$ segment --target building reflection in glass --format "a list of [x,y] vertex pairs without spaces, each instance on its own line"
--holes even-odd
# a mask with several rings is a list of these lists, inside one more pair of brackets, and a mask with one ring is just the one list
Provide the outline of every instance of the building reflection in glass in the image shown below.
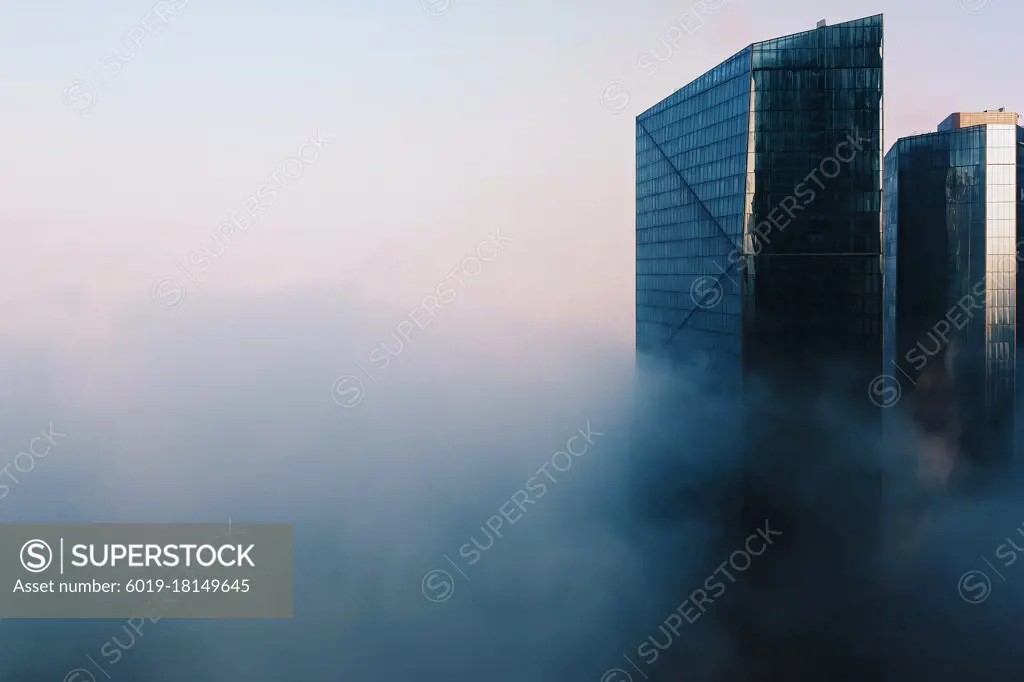
[[636,296],[638,361],[646,354],[674,357],[691,365],[694,354],[709,358],[708,369],[718,382],[740,385],[751,372],[775,372],[790,386],[801,383],[821,388],[823,361],[840,360],[855,370],[849,384],[859,393],[880,370],[882,340],[881,191],[883,24],[880,15],[811,30],[751,45],[637,117]]
[[927,434],[943,434],[974,460],[1000,460],[1013,454],[1017,375],[1016,350],[1019,218],[1024,212],[1024,177],[1021,166],[1024,130],[1013,123],[976,123],[980,120],[1017,120],[1017,115],[1001,111],[951,115],[936,132],[898,139],[885,157],[885,234],[884,253],[885,293],[884,358],[888,373],[896,377],[912,396],[915,419]]

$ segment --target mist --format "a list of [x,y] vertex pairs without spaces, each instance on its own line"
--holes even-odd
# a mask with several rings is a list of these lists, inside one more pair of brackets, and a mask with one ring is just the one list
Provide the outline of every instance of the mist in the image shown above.
[[[122,621],[2,621],[4,679],[61,679],[78,667],[104,679],[85,656],[90,655],[115,679],[261,679],[339,677],[349,679],[540,679],[561,670],[601,675],[600,655],[619,645],[617,624],[643,608],[648,589],[626,501],[628,422],[633,380],[632,349],[603,340],[604,333],[577,322],[558,328],[502,323],[470,289],[425,329],[416,329],[399,351],[395,327],[409,311],[327,291],[303,289],[272,295],[231,298],[190,298],[174,311],[140,305],[107,320],[106,332],[67,343],[53,337],[8,339],[3,374],[10,398],[4,417],[4,451],[12,456],[52,423],[57,443],[0,501],[5,522],[283,522],[295,524],[295,619],[265,622],[164,620],[147,624],[114,666],[98,652],[115,635],[120,646],[131,641]],[[546,464],[547,492],[505,525],[473,566],[458,551],[473,538],[486,547],[485,523]],[[359,364],[375,372],[357,406],[342,407],[332,387],[339,376],[360,373]],[[547,463],[580,430],[590,433],[588,450],[561,473]],[[423,578],[433,569],[447,569],[458,581],[444,603],[426,599]],[[393,355],[385,370],[366,359],[383,342]],[[444,558],[460,561],[465,579]]]
[[[410,311],[345,292],[308,288],[263,295],[191,297],[173,311],[142,304],[120,310],[91,333],[7,335],[0,360],[3,390],[2,445],[8,461],[42,430],[53,429],[55,446],[0,499],[3,522],[279,522],[295,524],[293,620],[158,620],[132,633],[122,620],[0,620],[0,675],[9,680],[252,680],[307,679],[480,681],[821,679],[959,679],[1009,673],[1022,593],[996,551],[1012,539],[1024,548],[1013,470],[957,491],[932,490],[917,472],[923,437],[897,405],[889,416],[897,425],[880,440],[848,397],[823,395],[808,406],[771,382],[755,385],[746,404],[722,391],[708,366],[637,372],[632,348],[598,326],[573,320],[510,320],[470,289],[424,328],[394,333]],[[992,581],[980,602],[979,579],[960,585],[962,574],[985,571]],[[997,563],[1002,581],[981,558]]]

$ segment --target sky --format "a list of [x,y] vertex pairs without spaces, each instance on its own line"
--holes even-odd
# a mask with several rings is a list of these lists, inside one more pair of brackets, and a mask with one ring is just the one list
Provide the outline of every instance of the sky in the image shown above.
[[[156,281],[173,274],[305,142],[320,133],[330,139],[253,228],[236,237],[190,292],[191,299],[310,286],[341,287],[369,300],[414,301],[498,225],[516,241],[511,257],[479,284],[491,306],[513,321],[577,319],[626,341],[633,336],[633,116],[753,41],[808,29],[823,17],[833,23],[878,13],[886,15],[886,146],[899,136],[932,128],[951,111],[1000,107],[1024,110],[1019,84],[1021,58],[1014,41],[1024,8],[1008,0],[949,0],[923,8],[916,2],[798,1],[763,3],[726,0],[697,27],[688,2],[579,3],[532,0],[501,5],[455,0],[272,3],[183,0],[109,0],[87,4],[58,1],[11,4],[0,27],[0,120],[9,134],[0,139],[4,195],[0,218],[8,246],[0,256],[0,308],[10,328],[44,330],[60,324],[88,337],[109,335],[115,310],[147,300]],[[649,67],[652,50],[665,59]]]
[[[953,111],[1001,107],[1024,112],[1018,37],[1024,6],[1011,0],[852,2],[842,0],[726,1],[691,35],[688,2],[389,0],[359,3],[196,0],[7,3],[0,29],[0,175],[0,465],[7,465],[43,429],[68,434],[0,497],[0,521],[273,521],[296,523],[296,619],[285,622],[162,622],[109,672],[113,679],[419,679],[458,682],[583,679],[620,682],[612,673],[732,548],[708,543],[718,521],[697,492],[691,516],[667,513],[679,488],[709,494],[734,474],[730,429],[719,429],[727,406],[703,399],[659,422],[656,397],[634,395],[634,116],[752,42],[882,12],[886,19],[886,142],[935,125]],[[589,425],[606,435],[475,568],[445,604],[432,601],[420,581],[470,538],[574,434]],[[123,629],[118,621],[0,621],[0,678],[95,682],[70,674]],[[725,666],[736,644],[723,634],[725,605],[688,634],[659,674]],[[954,583],[979,554],[950,544],[932,573],[943,600],[928,613],[967,624]],[[1020,522],[967,529],[989,554]],[[860,430],[840,428],[830,453],[856,456]],[[817,488],[822,466],[797,483],[795,498]],[[1022,592],[1014,587],[1000,603],[1018,610]],[[647,449],[628,446],[638,433],[661,444]],[[826,581],[819,594],[855,594]],[[654,50],[665,60],[644,68]]]

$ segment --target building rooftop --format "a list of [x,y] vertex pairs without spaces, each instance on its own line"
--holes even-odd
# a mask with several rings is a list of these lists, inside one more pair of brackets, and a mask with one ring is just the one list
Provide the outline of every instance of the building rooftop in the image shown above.
[[991,124],[1003,124],[1018,125],[1019,114],[1015,112],[1007,112],[1004,107],[996,110],[987,110],[980,112],[954,112],[938,124],[937,131],[943,131],[964,128],[976,125]]

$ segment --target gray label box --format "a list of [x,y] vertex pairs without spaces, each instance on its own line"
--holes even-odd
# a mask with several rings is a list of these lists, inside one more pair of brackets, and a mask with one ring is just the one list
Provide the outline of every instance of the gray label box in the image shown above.
[[293,614],[293,530],[290,525],[276,524],[80,524],[76,525],[0,524],[0,618],[291,618]]

